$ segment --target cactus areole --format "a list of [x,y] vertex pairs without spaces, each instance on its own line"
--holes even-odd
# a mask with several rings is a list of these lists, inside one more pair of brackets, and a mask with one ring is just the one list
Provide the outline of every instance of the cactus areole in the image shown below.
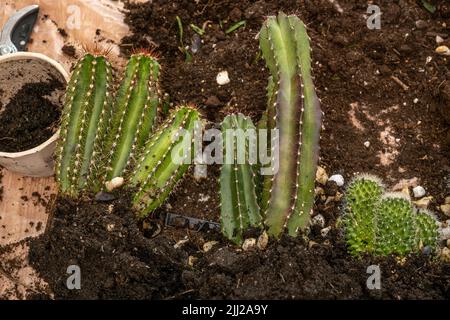
[[279,154],[280,163],[278,172],[273,176],[266,206],[266,222],[269,228],[268,233],[278,238],[287,226],[290,235],[296,236],[299,231],[308,227],[314,202],[314,185],[319,153],[319,144],[322,114],[318,98],[316,94],[311,74],[310,44],[305,25],[297,16],[289,16],[281,13],[276,17],[268,17],[260,33],[260,46],[268,67],[271,72],[268,113],[279,132],[280,149]]

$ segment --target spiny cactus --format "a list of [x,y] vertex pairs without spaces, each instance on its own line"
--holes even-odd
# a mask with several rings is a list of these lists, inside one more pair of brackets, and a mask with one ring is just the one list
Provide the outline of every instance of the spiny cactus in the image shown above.
[[[256,129],[250,118],[248,118],[241,114],[235,115],[233,114],[226,117],[222,123],[222,129],[223,143],[226,161],[222,166],[220,178],[221,212],[221,222],[223,234],[229,239],[238,244],[242,243],[244,231],[250,227],[257,227],[262,225],[262,219],[255,189],[255,175],[253,166],[249,161],[248,151],[250,147],[249,138],[245,140],[245,147],[237,144],[238,139],[235,139],[235,134],[241,134],[245,137],[245,133],[252,129],[256,134]],[[239,146],[245,152],[245,162],[241,163],[238,159]]]
[[380,255],[396,254],[402,256],[419,251],[423,247],[428,246],[435,249],[438,242],[438,228],[435,218],[427,211],[417,211],[407,196],[399,193],[385,193],[382,184],[378,178],[366,175],[362,175],[354,179],[348,188],[345,198],[346,211],[344,217],[344,223],[346,235],[346,240],[349,246],[349,251],[354,255],[365,253]]
[[106,149],[109,154],[107,155],[106,168],[107,171],[105,181],[109,181],[116,177],[123,177],[125,169],[130,168],[130,162],[135,158],[136,154],[149,138],[157,121],[158,110],[161,105],[161,96],[159,85],[160,66],[157,60],[149,53],[144,52],[132,55],[127,65],[123,79],[116,95],[116,99],[114,103],[114,114],[111,120],[110,127]]
[[[319,151],[319,144],[322,114],[311,76],[311,63],[309,38],[304,24],[297,16],[289,16],[281,13],[276,17],[269,17],[265,23],[260,33],[260,45],[262,52],[272,76],[273,86],[269,83],[269,100],[275,110],[273,118],[279,131],[280,159],[278,172],[274,175],[270,191],[270,198],[267,204],[267,222],[269,234],[278,237],[287,225],[290,236],[296,236],[299,230],[308,227],[314,202],[314,187]],[[271,89],[275,95],[270,94]],[[269,106],[269,112],[273,109]]]
[[131,187],[136,188],[134,199],[134,204],[141,217],[144,217],[159,207],[167,198],[173,190],[178,182],[186,172],[190,165],[188,160],[193,158],[193,150],[192,146],[194,137],[194,130],[198,130],[200,126],[200,116],[198,111],[191,107],[183,106],[172,112],[168,119],[152,136],[144,146],[141,151],[136,164],[136,169],[130,173],[129,179]]
[[345,224],[348,245],[353,253],[372,252],[375,246],[375,212],[384,190],[382,183],[377,177],[369,175],[361,175],[351,182],[347,189],[345,200],[346,201]]
[[111,113],[111,105],[110,88],[112,80],[112,72],[110,64],[105,57],[87,54],[77,63],[67,88],[60,132],[60,137],[56,151],[56,176],[60,191],[65,196],[76,197],[84,190],[91,192],[97,189],[102,167],[101,160],[103,145]]

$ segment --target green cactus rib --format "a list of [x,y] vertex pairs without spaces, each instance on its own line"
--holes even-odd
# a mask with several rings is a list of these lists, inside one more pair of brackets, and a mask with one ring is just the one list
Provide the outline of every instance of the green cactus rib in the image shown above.
[[[237,145],[239,140],[235,139],[235,135],[240,133],[245,134],[249,129],[256,131],[255,127],[250,119],[241,114],[236,115],[234,114],[226,117],[222,123],[222,134],[226,160],[221,169],[220,180],[221,210],[221,222],[223,234],[230,240],[237,244],[241,244],[243,239],[243,233],[250,227],[257,227],[262,225],[262,218],[256,195],[255,176],[253,165],[249,163],[248,159],[249,141],[245,138],[245,148]],[[243,148],[246,153],[245,163],[238,163],[238,147]]]
[[419,251],[427,245],[432,249],[437,247],[439,235],[436,219],[430,212],[422,210],[417,211],[408,197],[400,193],[385,193],[381,181],[376,177],[368,175],[362,175],[355,178],[349,186],[345,196],[345,208],[344,223],[346,238],[350,253],[356,256],[366,253],[383,256],[394,254],[402,256]]
[[384,191],[384,187],[379,179],[373,176],[367,175],[362,175],[355,178],[349,185],[346,192],[345,205],[344,225],[346,229],[346,240],[349,246],[349,250],[352,254],[357,255],[363,252],[373,252],[375,247],[375,212]]
[[57,182],[61,193],[71,197],[76,197],[84,190],[92,192],[98,188],[102,165],[101,161],[103,146],[111,113],[112,102],[109,91],[112,81],[112,69],[110,64],[104,56],[95,56],[87,53],[77,64],[68,85],[62,116],[60,136],[56,150],[56,162],[55,169]]
[[296,236],[299,230],[304,229],[308,226],[314,202],[314,192],[315,174],[317,167],[322,113],[320,109],[320,104],[315,91],[311,75],[311,64],[309,39],[303,22],[295,16],[288,16],[281,13],[276,17],[269,17],[265,23],[260,33],[260,46],[273,80],[273,91],[276,95],[273,104],[276,111],[274,118],[279,134],[279,171],[274,175],[271,187],[270,198],[267,204],[266,221],[269,228],[268,233],[278,238],[286,226],[291,236]]
[[[155,132],[142,149],[139,155],[135,171],[131,172],[129,178],[131,187],[136,189],[133,201],[135,207],[139,213],[140,217],[144,217],[159,207],[167,198],[180,180],[189,168],[190,164],[178,161],[174,161],[173,155],[177,153],[180,158],[190,157],[192,160],[193,148],[194,130],[200,126],[200,116],[198,111],[191,107],[184,106],[174,110],[157,132]],[[190,135],[182,135],[183,130]]]
[[109,152],[107,164],[107,171],[105,180],[108,181],[116,177],[122,177],[125,171],[130,168],[131,161],[134,159],[136,154],[143,146],[149,138],[157,121],[158,110],[161,105],[161,95],[159,87],[159,82],[160,66],[157,60],[149,54],[141,53],[132,56],[129,61],[126,68],[124,77],[118,90],[113,108],[114,114],[111,121],[109,137],[106,150]]

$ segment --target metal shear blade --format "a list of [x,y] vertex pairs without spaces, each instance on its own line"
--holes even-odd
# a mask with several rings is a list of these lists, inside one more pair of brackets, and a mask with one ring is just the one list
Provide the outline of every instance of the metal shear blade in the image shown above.
[[19,51],[25,51],[29,39],[38,16],[39,6],[37,5],[31,5],[20,10],[9,19],[4,26],[0,34],[0,55],[10,54]]

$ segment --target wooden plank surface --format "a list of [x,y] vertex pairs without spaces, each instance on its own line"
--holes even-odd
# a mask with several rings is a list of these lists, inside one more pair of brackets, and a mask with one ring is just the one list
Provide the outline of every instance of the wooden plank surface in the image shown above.
[[[123,21],[122,9],[124,5],[120,2],[107,0],[8,0],[0,2],[0,28],[15,11],[31,4],[38,4],[40,8],[40,14],[32,35],[32,42],[29,47],[29,51],[42,53],[60,62],[68,71],[75,60],[64,55],[61,49],[64,44],[74,45],[80,55],[83,46],[92,47],[94,41],[112,48],[111,61],[117,66],[122,66],[124,62],[118,55],[119,51],[118,43],[128,33],[128,28]],[[44,205],[56,191],[55,178],[33,178],[20,176],[3,168],[3,199],[0,203],[0,246],[10,245],[15,246],[13,250],[5,254],[0,254],[0,299],[23,299],[25,292],[39,292],[46,285],[38,277],[35,272],[28,264],[28,247],[19,242],[23,239],[41,234],[44,230],[49,216]],[[66,39],[58,32],[58,28],[64,29],[67,34]],[[74,21],[79,18],[80,25],[74,27]],[[101,35],[97,35],[98,28]]]

